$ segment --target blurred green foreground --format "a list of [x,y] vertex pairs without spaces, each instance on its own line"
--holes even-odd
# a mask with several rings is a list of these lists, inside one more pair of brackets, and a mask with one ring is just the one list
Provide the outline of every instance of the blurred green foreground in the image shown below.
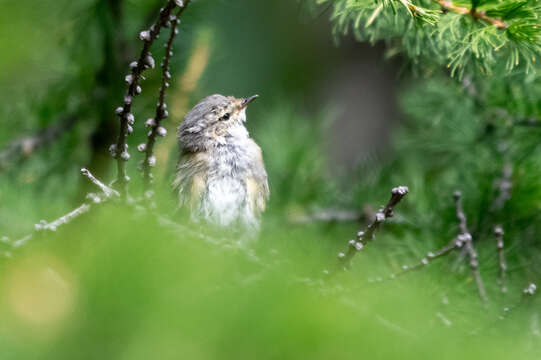
[[[355,228],[326,230],[320,226],[296,227],[281,231],[279,222],[265,231],[256,252],[259,261],[251,260],[243,251],[208,245],[200,239],[184,235],[177,230],[167,230],[145,217],[136,218],[117,209],[107,206],[83,220],[69,225],[59,234],[44,236],[0,267],[1,359],[298,359],[354,359],[363,358],[386,359],[480,359],[538,359],[539,337],[532,330],[532,315],[535,305],[527,304],[504,320],[498,320],[499,308],[484,312],[471,282],[464,284],[440,271],[435,263],[432,269],[393,281],[369,284],[366,275],[387,269],[377,262],[378,245],[373,245],[355,259],[354,272],[338,275],[323,283],[317,280],[323,269],[334,262],[334,252],[341,247],[322,244],[343,244],[342,239]],[[377,239],[384,243],[385,235]]]

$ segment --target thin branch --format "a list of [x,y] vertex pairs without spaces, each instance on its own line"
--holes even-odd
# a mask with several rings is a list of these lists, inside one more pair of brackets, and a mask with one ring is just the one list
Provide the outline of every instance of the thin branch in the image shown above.
[[41,130],[34,135],[22,137],[12,141],[0,152],[0,173],[10,165],[23,159],[28,157],[33,154],[38,150],[52,143],[64,133],[70,130],[75,124],[78,118],[74,115],[67,115],[56,124]]
[[529,283],[527,287],[522,290],[522,295],[518,303],[510,307],[506,307],[503,309],[503,313],[504,314],[500,315],[500,320],[507,318],[513,313],[521,307],[526,304],[528,300],[532,298],[536,293],[537,288],[536,284],[532,282],[533,283]]
[[388,279],[394,279],[412,271],[419,270],[423,268],[435,260],[450,254],[453,251],[462,247],[464,243],[464,237],[459,235],[448,243],[448,244],[438,250],[434,252],[430,252],[416,264],[410,266],[406,265],[402,265],[402,269],[400,272],[389,275]]
[[467,219],[465,214],[463,210],[462,199],[462,193],[458,190],[454,192],[453,197],[455,201],[456,211],[456,216],[459,221],[459,229],[461,234],[469,234],[469,232],[467,228]]
[[536,292],[536,283],[529,283],[527,287],[522,291],[522,295],[519,301],[512,306],[504,307],[502,312],[496,321],[488,325],[483,326],[478,328],[471,332],[471,334],[479,334],[481,331],[486,332],[486,330],[495,326],[496,326],[499,321],[508,319],[522,307],[528,303],[535,294]]
[[124,100],[123,106],[117,108],[116,113],[120,118],[120,130],[117,142],[110,147],[110,151],[117,161],[117,177],[116,184],[122,196],[126,197],[126,186],[129,179],[126,173],[126,162],[130,157],[128,152],[127,139],[128,134],[133,131],[134,116],[131,112],[132,99],[142,92],[139,82],[142,78],[142,72],[147,69],[155,67],[155,62],[150,52],[151,45],[158,37],[162,29],[169,21],[172,10],[177,6],[184,7],[184,2],[180,0],[168,0],[165,5],[160,11],[159,17],[149,30],[140,31],[139,39],[143,41],[144,45],[137,61],[130,64],[131,69],[131,73],[125,77],[128,87]]
[[170,85],[171,76],[169,66],[171,57],[173,56],[172,47],[174,39],[178,32],[177,26],[180,21],[180,17],[191,1],[187,0],[178,11],[177,14],[170,17],[170,34],[167,42],[165,46],[165,53],[161,64],[162,68],[162,81],[159,92],[158,101],[154,118],[148,119],[145,125],[150,127],[147,138],[146,144],[143,143],[138,146],[138,150],[145,153],[145,158],[142,163],[142,167],[145,189],[149,190],[152,180],[151,168],[156,164],[156,159],[154,153],[154,147],[157,136],[166,136],[166,129],[160,125],[163,119],[167,118],[168,114],[167,107],[165,101],[165,94],[166,90]]
[[444,11],[449,11],[464,15],[469,15],[475,20],[481,20],[495,26],[496,28],[503,29],[507,29],[508,25],[507,23],[500,19],[487,16],[485,11],[474,8],[469,9],[465,7],[454,5],[452,1],[444,0],[434,0],[439,3]]
[[452,326],[452,322],[440,312],[437,312],[436,315],[442,322],[446,327],[450,327]]
[[61,226],[68,223],[82,215],[88,212],[91,208],[91,203],[83,203],[78,207],[66,214],[50,222],[46,222],[45,220],[41,220],[38,224],[35,224],[33,232],[24,236],[21,238],[10,243],[12,247],[14,249],[20,248],[31,240],[37,232],[48,231],[55,231]]
[[341,209],[330,208],[314,209],[311,210],[306,213],[297,213],[291,214],[288,218],[291,223],[298,224],[308,224],[318,222],[328,222],[332,223],[339,222],[345,222],[368,221],[373,218],[374,214],[368,207],[362,211],[357,210]]
[[541,332],[539,324],[539,313],[540,312],[536,311],[532,313],[531,318],[530,329],[533,336],[538,338],[541,337]]
[[43,221],[40,223],[35,225],[36,230],[45,230],[56,231],[58,227],[59,227],[72,221],[72,220],[89,211],[91,207],[89,204],[84,203],[80,205],[80,206],[66,214],[51,222],[47,223]]
[[263,261],[264,260],[257,256],[253,249],[241,246],[236,246],[220,239],[214,238],[210,236],[179,223],[167,217],[153,213],[157,221],[160,225],[170,229],[180,234],[198,238],[207,244],[211,246],[219,248],[225,251],[234,251],[240,253],[245,256],[245,258],[265,268],[270,268],[271,266]]
[[491,207],[491,210],[494,211],[500,210],[504,208],[505,204],[511,197],[511,193],[513,185],[512,181],[513,167],[512,163],[506,160],[502,169],[501,177],[496,181],[495,185],[498,190],[498,196],[494,200]]
[[104,193],[107,198],[108,198],[114,195],[115,196],[120,196],[120,194],[115,190],[107,186],[100,181],[90,173],[90,171],[85,168],[81,168],[81,173],[85,176]]
[[535,293],[537,288],[535,283],[530,283],[527,288],[526,287],[523,291],[523,294],[526,296],[531,296],[535,295]]
[[494,233],[496,237],[497,243],[499,263],[499,281],[500,289],[502,293],[506,293],[507,289],[505,285],[505,274],[507,269],[507,265],[505,260],[504,245],[503,234],[504,236],[504,231],[502,227],[498,225],[494,229]]
[[467,223],[466,216],[463,209],[462,202],[462,195],[460,191],[454,191],[454,198],[456,205],[456,215],[459,221],[460,234],[459,236],[460,240],[464,242],[465,248],[469,258],[470,269],[475,280],[481,300],[486,302],[488,300],[479,269],[478,255],[473,245],[472,237],[467,228]]
[[[50,231],[55,231],[61,226],[69,223],[75,219],[86,213],[91,209],[93,205],[102,203],[112,197],[117,197],[121,196],[118,192],[105,185],[91,174],[87,169],[81,169],[81,173],[99,188],[102,192],[98,194],[91,193],[86,196],[89,201],[85,202],[76,208],[64,215],[50,222],[42,220],[34,226],[34,231],[18,239],[11,242],[8,238],[3,238],[3,242],[9,245],[14,249],[20,248],[31,240],[37,232]],[[10,252],[4,253],[4,255],[10,257]]]
[[377,212],[375,218],[367,227],[365,231],[359,231],[355,240],[350,240],[348,250],[346,253],[339,253],[338,258],[340,267],[346,270],[350,267],[352,258],[357,252],[362,250],[366,244],[374,239],[374,233],[385,220],[393,216],[393,209],[409,191],[406,186],[400,186],[392,189],[391,198],[385,207]]
[[535,117],[529,117],[529,118],[518,120],[513,123],[513,125],[517,126],[532,127],[541,127],[541,120]]

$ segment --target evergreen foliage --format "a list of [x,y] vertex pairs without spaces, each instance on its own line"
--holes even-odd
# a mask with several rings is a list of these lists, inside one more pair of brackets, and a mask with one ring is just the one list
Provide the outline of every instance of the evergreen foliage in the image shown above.
[[450,69],[451,74],[461,77],[471,72],[500,74],[504,71],[509,72],[516,70],[527,73],[536,71],[536,59],[541,49],[541,29],[539,25],[541,7],[536,0],[525,1],[521,0],[488,1],[476,0],[469,2],[454,2],[442,0],[413,2],[406,0],[317,0],[320,4],[331,3],[333,7],[332,19],[335,23],[335,34],[346,35],[351,29],[358,40],[367,40],[372,42],[383,40],[387,42],[389,54],[403,52],[416,64],[421,64],[422,70],[426,72],[433,69],[430,65],[443,65]]
[[[365,199],[384,183],[390,185],[397,182],[409,184],[412,193],[417,195],[415,200],[408,203],[418,236],[415,244],[394,242],[405,254],[415,252],[422,254],[418,241],[436,248],[444,245],[456,228],[451,195],[454,189],[462,189],[470,229],[481,250],[481,265],[484,271],[491,271],[486,262],[495,257],[482,252],[495,253],[493,228],[495,224],[503,224],[506,239],[512,248],[508,255],[524,281],[539,278],[538,268],[523,265],[538,262],[539,207],[541,203],[541,186],[539,182],[541,126],[541,81],[537,59],[541,53],[541,41],[539,25],[540,8],[538,1],[474,1],[470,2],[422,1],[321,0],[316,3],[331,5],[335,36],[345,36],[351,31],[359,41],[385,42],[389,56],[400,55],[407,59],[418,76],[408,79],[409,84],[401,90],[401,108],[406,116],[395,139],[395,154],[386,165],[374,169],[358,187],[357,198]],[[450,235],[442,240],[441,233]]]

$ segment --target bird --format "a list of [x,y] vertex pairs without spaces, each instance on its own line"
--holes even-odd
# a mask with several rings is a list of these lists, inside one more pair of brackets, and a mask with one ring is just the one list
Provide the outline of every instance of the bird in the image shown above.
[[258,97],[258,95],[242,98],[214,94],[204,98],[187,113],[178,128],[178,139],[180,154],[173,186],[178,195],[178,206],[189,210],[191,219],[197,222],[203,221],[220,227],[238,229],[255,234],[259,233],[261,216],[264,211],[270,194],[267,176],[261,149],[251,137],[245,126],[247,106]]

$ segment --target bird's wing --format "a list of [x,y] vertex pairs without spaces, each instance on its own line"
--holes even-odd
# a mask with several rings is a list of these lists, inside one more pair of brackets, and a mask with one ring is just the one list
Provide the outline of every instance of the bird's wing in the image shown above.
[[195,152],[183,151],[179,159],[175,178],[173,184],[174,189],[178,192],[178,196],[179,206],[188,206],[192,208],[197,205],[203,194],[206,188],[206,178],[208,171],[208,155],[204,152]]
[[246,185],[247,189],[248,198],[251,199],[254,211],[259,215],[265,210],[267,200],[269,199],[270,194],[267,176],[262,156],[262,152],[259,146],[253,141],[251,141],[253,150],[255,155],[254,162],[251,173],[248,177]]

